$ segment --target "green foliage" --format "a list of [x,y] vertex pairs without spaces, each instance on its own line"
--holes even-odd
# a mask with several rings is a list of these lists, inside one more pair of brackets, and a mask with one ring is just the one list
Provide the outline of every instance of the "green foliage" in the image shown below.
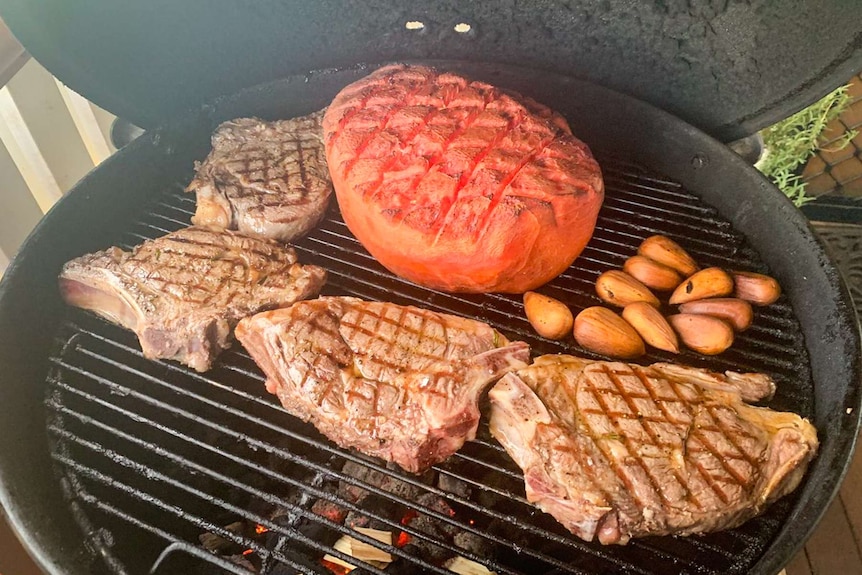
[[[756,167],[769,178],[799,207],[814,198],[806,195],[805,184],[797,173],[798,168],[806,162],[822,144],[821,137],[828,123],[839,116],[850,105],[850,97],[847,92],[848,86],[842,86],[809,107],[766,129],[761,132],[764,142],[765,154]],[[856,131],[848,131],[835,141],[828,144],[828,149],[837,151],[846,146],[856,135]]]

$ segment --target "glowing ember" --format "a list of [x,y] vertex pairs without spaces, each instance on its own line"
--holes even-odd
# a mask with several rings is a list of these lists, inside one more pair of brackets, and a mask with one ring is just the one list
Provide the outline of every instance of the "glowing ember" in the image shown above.
[[400,522],[403,525],[409,525],[410,521],[418,516],[418,512],[412,509],[408,509],[402,518]]
[[255,533],[259,535],[268,532],[269,530],[268,528],[262,525],[258,524],[255,528]]
[[338,565],[324,559],[321,560],[321,564],[333,573],[337,575],[345,575],[347,574],[352,570],[340,565]]
[[248,549],[244,551],[243,550],[242,555],[246,556],[254,552],[254,550],[252,549]]
[[408,534],[402,531],[397,537],[396,542],[396,546],[400,548],[406,545],[411,541],[412,537]]

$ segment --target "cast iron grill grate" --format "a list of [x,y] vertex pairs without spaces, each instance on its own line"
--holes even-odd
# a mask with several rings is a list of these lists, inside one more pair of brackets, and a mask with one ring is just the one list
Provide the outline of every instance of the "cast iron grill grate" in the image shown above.
[[[650,574],[746,573],[783,525],[795,496],[779,501],[763,515],[734,530],[699,537],[642,539],[620,548],[582,542],[525,501],[521,472],[491,437],[483,418],[477,439],[429,474],[413,476],[356,453],[338,449],[309,426],[286,414],[264,389],[262,374],[239,345],[225,353],[212,371],[201,375],[175,363],[144,360],[134,335],[80,310],[71,309],[56,338],[47,393],[48,429],[53,457],[72,508],[89,538],[99,570],[116,573],[179,572],[172,561],[198,560],[206,567],[183,567],[184,572],[197,572],[332,573],[320,562],[326,553],[360,566],[358,573],[448,573],[440,558],[460,555],[484,564],[497,574],[548,573],[621,573]],[[644,237],[661,232],[683,243],[701,264],[767,272],[743,237],[713,210],[678,185],[625,162],[601,157],[608,192],[594,238],[572,268],[541,291],[567,302],[576,310],[599,303],[592,286],[600,272],[621,266]],[[556,343],[535,336],[525,319],[519,297],[506,295],[455,295],[418,288],[389,274],[355,241],[333,206],[323,223],[296,246],[302,262],[319,264],[331,272],[324,292],[419,306],[486,320],[512,339],[527,340],[535,354],[566,352],[584,354],[571,339]],[[653,350],[641,363],[671,360],[718,370],[758,370],[774,376],[780,389],[769,405],[811,417],[813,392],[804,341],[788,302],[783,296],[776,305],[757,310],[754,325],[721,357],[708,359],[684,351],[679,357]],[[178,186],[155,197],[149,208],[116,243],[126,248],[189,224],[195,200]],[[396,560],[384,569],[349,558],[331,546],[343,534],[385,548]],[[327,505],[353,514],[399,536],[399,542],[384,546],[318,510]],[[204,533],[226,550],[216,556],[200,546]],[[349,495],[363,489],[366,498],[355,502]],[[405,520],[404,510],[426,521]]]

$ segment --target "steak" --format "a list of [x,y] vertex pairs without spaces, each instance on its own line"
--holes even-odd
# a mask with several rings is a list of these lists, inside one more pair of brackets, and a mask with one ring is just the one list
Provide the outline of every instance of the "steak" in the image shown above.
[[230,346],[229,336],[232,328],[241,318],[259,311],[292,304],[298,300],[316,295],[324,283],[326,274],[322,268],[297,263],[295,251],[275,241],[249,237],[231,231],[189,227],[143,243],[128,253],[116,247],[77,258],[65,264],[60,275],[60,291],[66,303],[92,311],[137,333],[145,357],[175,359],[199,371],[206,371],[220,352]]
[[780,412],[744,403],[772,395],[774,384],[766,375],[731,373],[722,375],[683,366],[659,363],[646,367],[614,362],[594,362],[570,356],[541,356],[528,368],[504,376],[488,393],[492,404],[490,427],[493,434],[524,472],[527,500],[554,517],[574,534],[588,541],[597,538],[602,544],[625,543],[632,537],[674,534],[686,535],[731,528],[762,512],[768,504],[796,489],[818,447],[815,429],[808,421],[792,413]]
[[254,118],[240,118],[221,124],[212,136],[212,150],[204,162],[196,165],[197,174],[186,189],[197,193],[197,209],[192,221],[196,225],[238,230],[246,234],[289,242],[305,234],[319,222],[326,210],[332,189],[323,146],[321,122],[323,110],[307,116],[286,120],[268,122]]
[[564,118],[533,100],[484,83],[421,66],[394,65],[382,68],[343,89],[327,109],[323,122],[326,153],[336,194],[345,223],[366,249],[388,270],[421,285],[447,291],[521,293],[545,283],[564,271],[585,247],[592,234],[604,193],[601,171],[586,145],[574,137]]
[[277,396],[287,412],[314,424],[321,433],[341,446],[394,462],[410,472],[420,472],[450,456],[475,435],[479,419],[478,399],[485,387],[508,371],[526,366],[530,350],[524,342],[511,343],[489,326],[481,322],[390,303],[370,302],[348,297],[324,297],[244,319],[237,326],[236,335],[267,376],[266,389]]

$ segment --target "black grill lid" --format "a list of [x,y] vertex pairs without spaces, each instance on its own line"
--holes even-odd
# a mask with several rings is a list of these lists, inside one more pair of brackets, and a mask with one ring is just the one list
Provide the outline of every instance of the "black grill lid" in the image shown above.
[[862,67],[862,3],[843,0],[750,1],[718,0],[666,0],[651,2],[616,0],[467,2],[454,0],[416,2],[315,0],[209,0],[205,2],[85,0],[0,0],[0,14],[25,47],[63,82],[101,106],[148,129],[186,109],[247,86],[311,70],[405,59],[439,58],[512,63],[558,72],[611,87],[655,104],[724,141],[748,135],[804,107],[839,85]]

